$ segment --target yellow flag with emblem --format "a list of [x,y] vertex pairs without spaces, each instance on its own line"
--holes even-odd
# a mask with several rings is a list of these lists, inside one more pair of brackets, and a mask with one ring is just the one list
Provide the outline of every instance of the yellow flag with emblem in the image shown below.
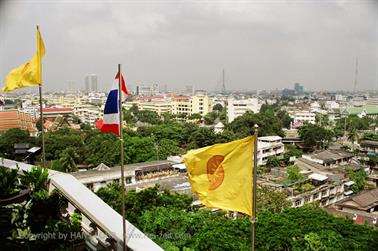
[[41,84],[42,78],[42,59],[45,54],[45,46],[38,28],[37,29],[37,47],[36,52],[32,59],[26,63],[12,70],[6,77],[5,81],[5,85],[2,89],[2,91],[12,91],[21,88],[28,87],[37,86]]
[[250,136],[245,138],[227,143],[214,145],[190,151],[184,156],[184,162],[188,171],[189,181],[192,187],[193,192],[198,196],[202,204],[208,207],[241,212],[252,216],[252,181],[254,144],[255,136]]

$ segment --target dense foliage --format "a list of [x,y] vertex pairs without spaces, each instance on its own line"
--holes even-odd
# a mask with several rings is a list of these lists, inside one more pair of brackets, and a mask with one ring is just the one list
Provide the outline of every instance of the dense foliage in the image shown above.
[[[0,209],[0,242],[3,250],[70,250],[73,244],[79,242],[83,243],[84,239],[78,239],[76,241],[74,236],[81,236],[81,216],[73,214],[73,218],[67,217],[62,217],[63,209],[67,208],[67,201],[58,193],[53,191],[50,195],[47,190],[47,186],[48,170],[40,167],[34,167],[28,172],[24,171],[22,177],[17,177],[17,169],[10,171],[6,168],[0,166],[0,187],[7,187],[6,193],[1,193],[0,198],[9,198],[22,189],[29,188],[29,193],[24,196],[22,201],[18,200],[11,203],[1,204]],[[67,238],[58,238],[58,233],[67,236]]]
[[[207,209],[200,209],[190,206],[192,199],[188,196],[171,193],[167,191],[159,192],[157,187],[145,189],[137,194],[134,190],[126,194],[126,213],[129,220],[166,250],[250,250],[250,222],[248,217],[239,214],[236,218],[223,211],[213,212]],[[287,208],[291,205],[286,199],[286,193],[275,192],[272,188],[262,187],[258,191],[258,202],[257,207],[258,211],[257,232],[257,250],[373,250],[378,244],[378,231],[363,225],[354,225],[352,220],[331,216],[316,206],[307,206],[300,208]],[[97,194],[116,210],[120,211],[120,188],[118,184],[113,184],[105,188],[100,189]]]

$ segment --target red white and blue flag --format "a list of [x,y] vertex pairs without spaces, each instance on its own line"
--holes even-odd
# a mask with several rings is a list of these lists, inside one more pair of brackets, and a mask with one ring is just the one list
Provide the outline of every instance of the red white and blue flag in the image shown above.
[[[107,100],[105,104],[103,119],[96,122],[96,127],[100,129],[104,133],[110,132],[118,136],[120,135],[119,107],[119,96],[118,92],[119,80],[119,74],[118,72],[113,82],[113,86],[108,95]],[[121,97],[122,101],[125,101],[126,97],[130,94],[127,88],[126,89],[125,81],[121,73]]]

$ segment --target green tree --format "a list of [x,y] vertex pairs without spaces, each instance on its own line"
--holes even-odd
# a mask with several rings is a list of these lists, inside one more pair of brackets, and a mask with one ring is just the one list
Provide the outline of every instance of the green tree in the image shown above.
[[[168,250],[250,250],[250,240],[251,230],[249,218],[239,214],[236,219],[230,218],[222,211],[216,213],[206,209],[198,210],[190,206],[192,200],[189,196],[174,194],[166,191],[162,192],[157,187],[145,189],[138,193],[131,191],[126,196],[127,218],[162,247]],[[274,191],[270,188],[265,187],[258,190],[259,199],[257,203],[258,213],[257,217],[256,250],[296,250],[331,250],[374,250],[378,243],[378,231],[366,225],[355,225],[351,219],[339,218],[329,215],[319,207],[313,206],[306,206],[299,208],[288,208],[287,194]],[[110,205],[120,210],[120,188],[117,183],[98,190],[98,195]]]
[[227,129],[231,130],[236,133],[244,137],[249,136],[254,129],[254,125],[257,124],[259,127],[259,136],[266,136],[275,135],[284,136],[282,129],[281,121],[277,117],[273,112],[269,111],[265,112],[261,112],[257,114],[248,111],[237,118],[229,124],[227,125]]
[[256,202],[257,209],[256,207],[256,209],[258,213],[264,211],[268,211],[274,213],[279,213],[288,208],[291,206],[291,202],[288,199],[288,195],[286,192],[282,191],[278,191],[268,186],[258,186],[256,191],[257,193],[256,197],[258,198]]
[[285,152],[283,156],[283,161],[284,161],[286,165],[290,164],[290,157],[294,157],[298,158],[302,156],[303,152],[294,145],[286,145],[285,148]]
[[28,143],[32,145],[35,143],[33,138],[31,137],[30,136],[28,131],[23,130],[16,128],[15,128],[7,130],[0,135],[0,156],[3,157],[10,159],[14,159],[15,155],[14,144],[19,143]]
[[[64,128],[53,132],[47,132],[45,135],[45,146],[46,160],[50,160],[59,159],[62,151],[69,147],[76,149],[74,151],[80,155],[78,156],[84,157],[85,151],[84,143],[80,133],[80,131],[76,131],[68,128]],[[80,158],[80,162],[84,161]]]
[[215,144],[216,140],[216,136],[217,137],[213,130],[214,129],[208,128],[203,127],[201,128],[200,128],[194,132],[192,134],[189,139],[191,144],[192,148],[199,148]]
[[219,112],[223,111],[223,106],[220,104],[218,103],[213,106],[213,111],[215,111]]
[[195,114],[191,114],[188,118],[188,119],[193,120],[201,120],[202,118],[201,114],[197,113],[193,113]]
[[279,161],[278,157],[274,156],[269,156],[266,163],[266,166],[271,168],[274,167],[279,167],[280,165],[280,159]]
[[215,120],[219,117],[218,116],[217,112],[211,112],[207,113],[204,117],[204,120],[205,124],[209,125],[214,124]]
[[363,190],[368,178],[368,176],[364,169],[362,167],[357,171],[352,170],[354,169],[347,169],[347,177],[353,181],[356,183],[352,185],[352,189],[354,193],[356,193]]
[[108,166],[114,166],[120,163],[120,146],[119,141],[116,136],[110,133],[102,134],[97,132],[86,139],[86,163],[95,166],[100,165],[98,164],[103,163]]
[[60,153],[60,157],[59,161],[60,163],[63,167],[66,173],[67,172],[72,172],[77,171],[77,167],[76,163],[78,163],[80,159],[80,157],[75,148],[71,147],[69,147],[65,149]]
[[294,165],[287,167],[288,181],[291,183],[297,182],[303,178],[301,172],[300,174],[300,169],[297,165]]
[[378,134],[376,133],[364,133],[362,137],[362,140],[367,140],[378,141]]
[[127,135],[125,135],[124,140],[124,159],[126,164],[145,162],[156,160],[157,160],[157,151],[154,142],[152,138],[136,137],[130,137]]
[[162,139],[158,142],[157,146],[158,148],[158,155],[160,160],[164,160],[168,158],[167,157],[176,155],[180,153],[181,153],[182,150],[179,147],[177,142],[173,140],[167,139]]
[[313,125],[308,123],[305,123],[298,131],[301,138],[307,146],[314,148],[323,148],[327,147],[332,138],[333,134],[334,133],[330,130],[326,129],[317,125]]
[[355,147],[354,148],[355,143],[358,139],[358,134],[356,129],[355,128],[351,128],[351,129],[348,133],[348,140],[352,142],[352,151],[354,151]]

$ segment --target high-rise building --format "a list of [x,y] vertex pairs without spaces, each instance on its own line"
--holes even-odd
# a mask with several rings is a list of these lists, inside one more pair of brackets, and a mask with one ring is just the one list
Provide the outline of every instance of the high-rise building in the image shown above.
[[295,83],[294,88],[295,93],[298,94],[303,94],[304,90],[304,89],[303,85],[299,84],[300,83]]
[[98,87],[97,76],[96,74],[89,74],[85,76],[85,92],[88,93],[92,92],[96,92],[98,91]]

